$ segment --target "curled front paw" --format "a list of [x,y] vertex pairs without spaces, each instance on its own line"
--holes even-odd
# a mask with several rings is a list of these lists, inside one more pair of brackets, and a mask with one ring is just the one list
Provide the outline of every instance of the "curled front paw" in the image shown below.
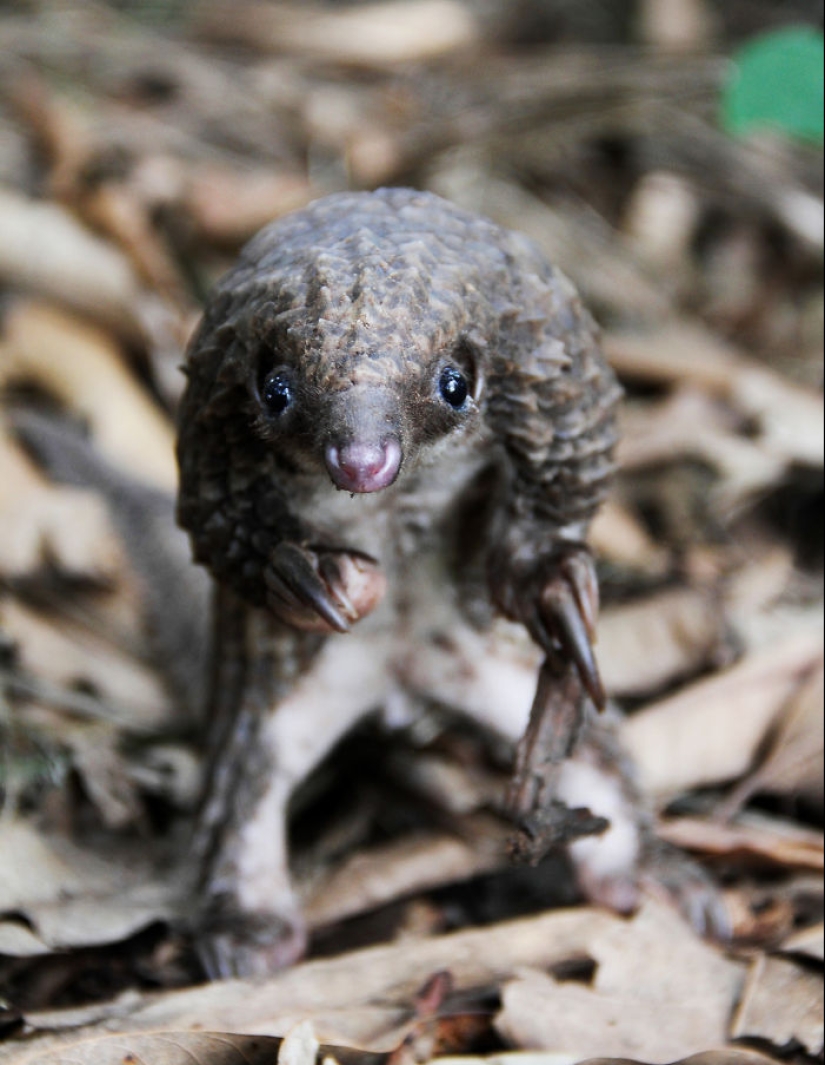
[[573,662],[583,686],[598,709],[604,709],[606,698],[593,651],[599,602],[598,585],[591,553],[585,544],[563,543],[549,553],[501,565],[495,560],[491,569],[493,595],[506,616],[524,624],[533,639],[544,651],[557,674],[564,673],[563,663]]
[[282,621],[304,631],[324,633],[347,632],[353,624],[374,610],[384,595],[387,583],[375,559],[360,552],[303,545],[290,542],[282,542],[272,551],[264,572],[267,605]]

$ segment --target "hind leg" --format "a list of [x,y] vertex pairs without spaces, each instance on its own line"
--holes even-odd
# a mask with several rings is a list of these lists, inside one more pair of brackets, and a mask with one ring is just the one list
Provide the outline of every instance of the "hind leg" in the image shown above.
[[196,853],[200,861],[198,949],[209,977],[264,975],[297,959],[305,947],[305,929],[291,882],[287,837],[287,808],[294,790],[353,726],[387,697],[380,639],[368,644],[356,635],[330,638],[322,644],[288,691],[284,691],[284,653],[297,663],[296,635],[260,613],[243,608],[225,628],[222,648],[225,679],[206,797],[196,838]]

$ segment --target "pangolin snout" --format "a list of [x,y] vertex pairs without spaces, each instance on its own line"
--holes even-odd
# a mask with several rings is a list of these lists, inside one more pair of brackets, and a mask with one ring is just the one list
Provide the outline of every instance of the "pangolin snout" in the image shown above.
[[355,493],[371,493],[386,488],[395,481],[401,466],[402,452],[399,441],[393,436],[380,443],[353,440],[343,445],[329,444],[325,453],[325,461],[332,480],[339,489]]

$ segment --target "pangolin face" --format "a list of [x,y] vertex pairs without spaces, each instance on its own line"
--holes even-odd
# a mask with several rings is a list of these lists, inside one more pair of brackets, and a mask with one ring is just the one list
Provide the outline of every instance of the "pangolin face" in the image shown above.
[[463,435],[479,421],[483,382],[480,352],[462,329],[467,320],[464,291],[443,286],[435,292],[421,287],[419,263],[408,248],[375,247],[375,237],[357,234],[332,261],[326,253],[309,262],[296,286],[294,279],[268,278],[255,299],[261,309],[248,319],[259,323],[252,333],[257,339],[249,385],[255,413],[254,429],[272,448],[302,470],[323,470],[337,489],[353,493],[371,493],[386,489],[440,442]]

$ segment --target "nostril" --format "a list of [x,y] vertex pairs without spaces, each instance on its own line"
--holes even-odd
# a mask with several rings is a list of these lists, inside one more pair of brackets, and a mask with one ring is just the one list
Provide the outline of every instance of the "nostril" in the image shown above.
[[390,485],[397,476],[401,461],[401,448],[393,437],[382,444],[356,441],[340,446],[329,444],[325,455],[327,467],[334,483],[341,489],[358,493],[365,493],[377,491]]

